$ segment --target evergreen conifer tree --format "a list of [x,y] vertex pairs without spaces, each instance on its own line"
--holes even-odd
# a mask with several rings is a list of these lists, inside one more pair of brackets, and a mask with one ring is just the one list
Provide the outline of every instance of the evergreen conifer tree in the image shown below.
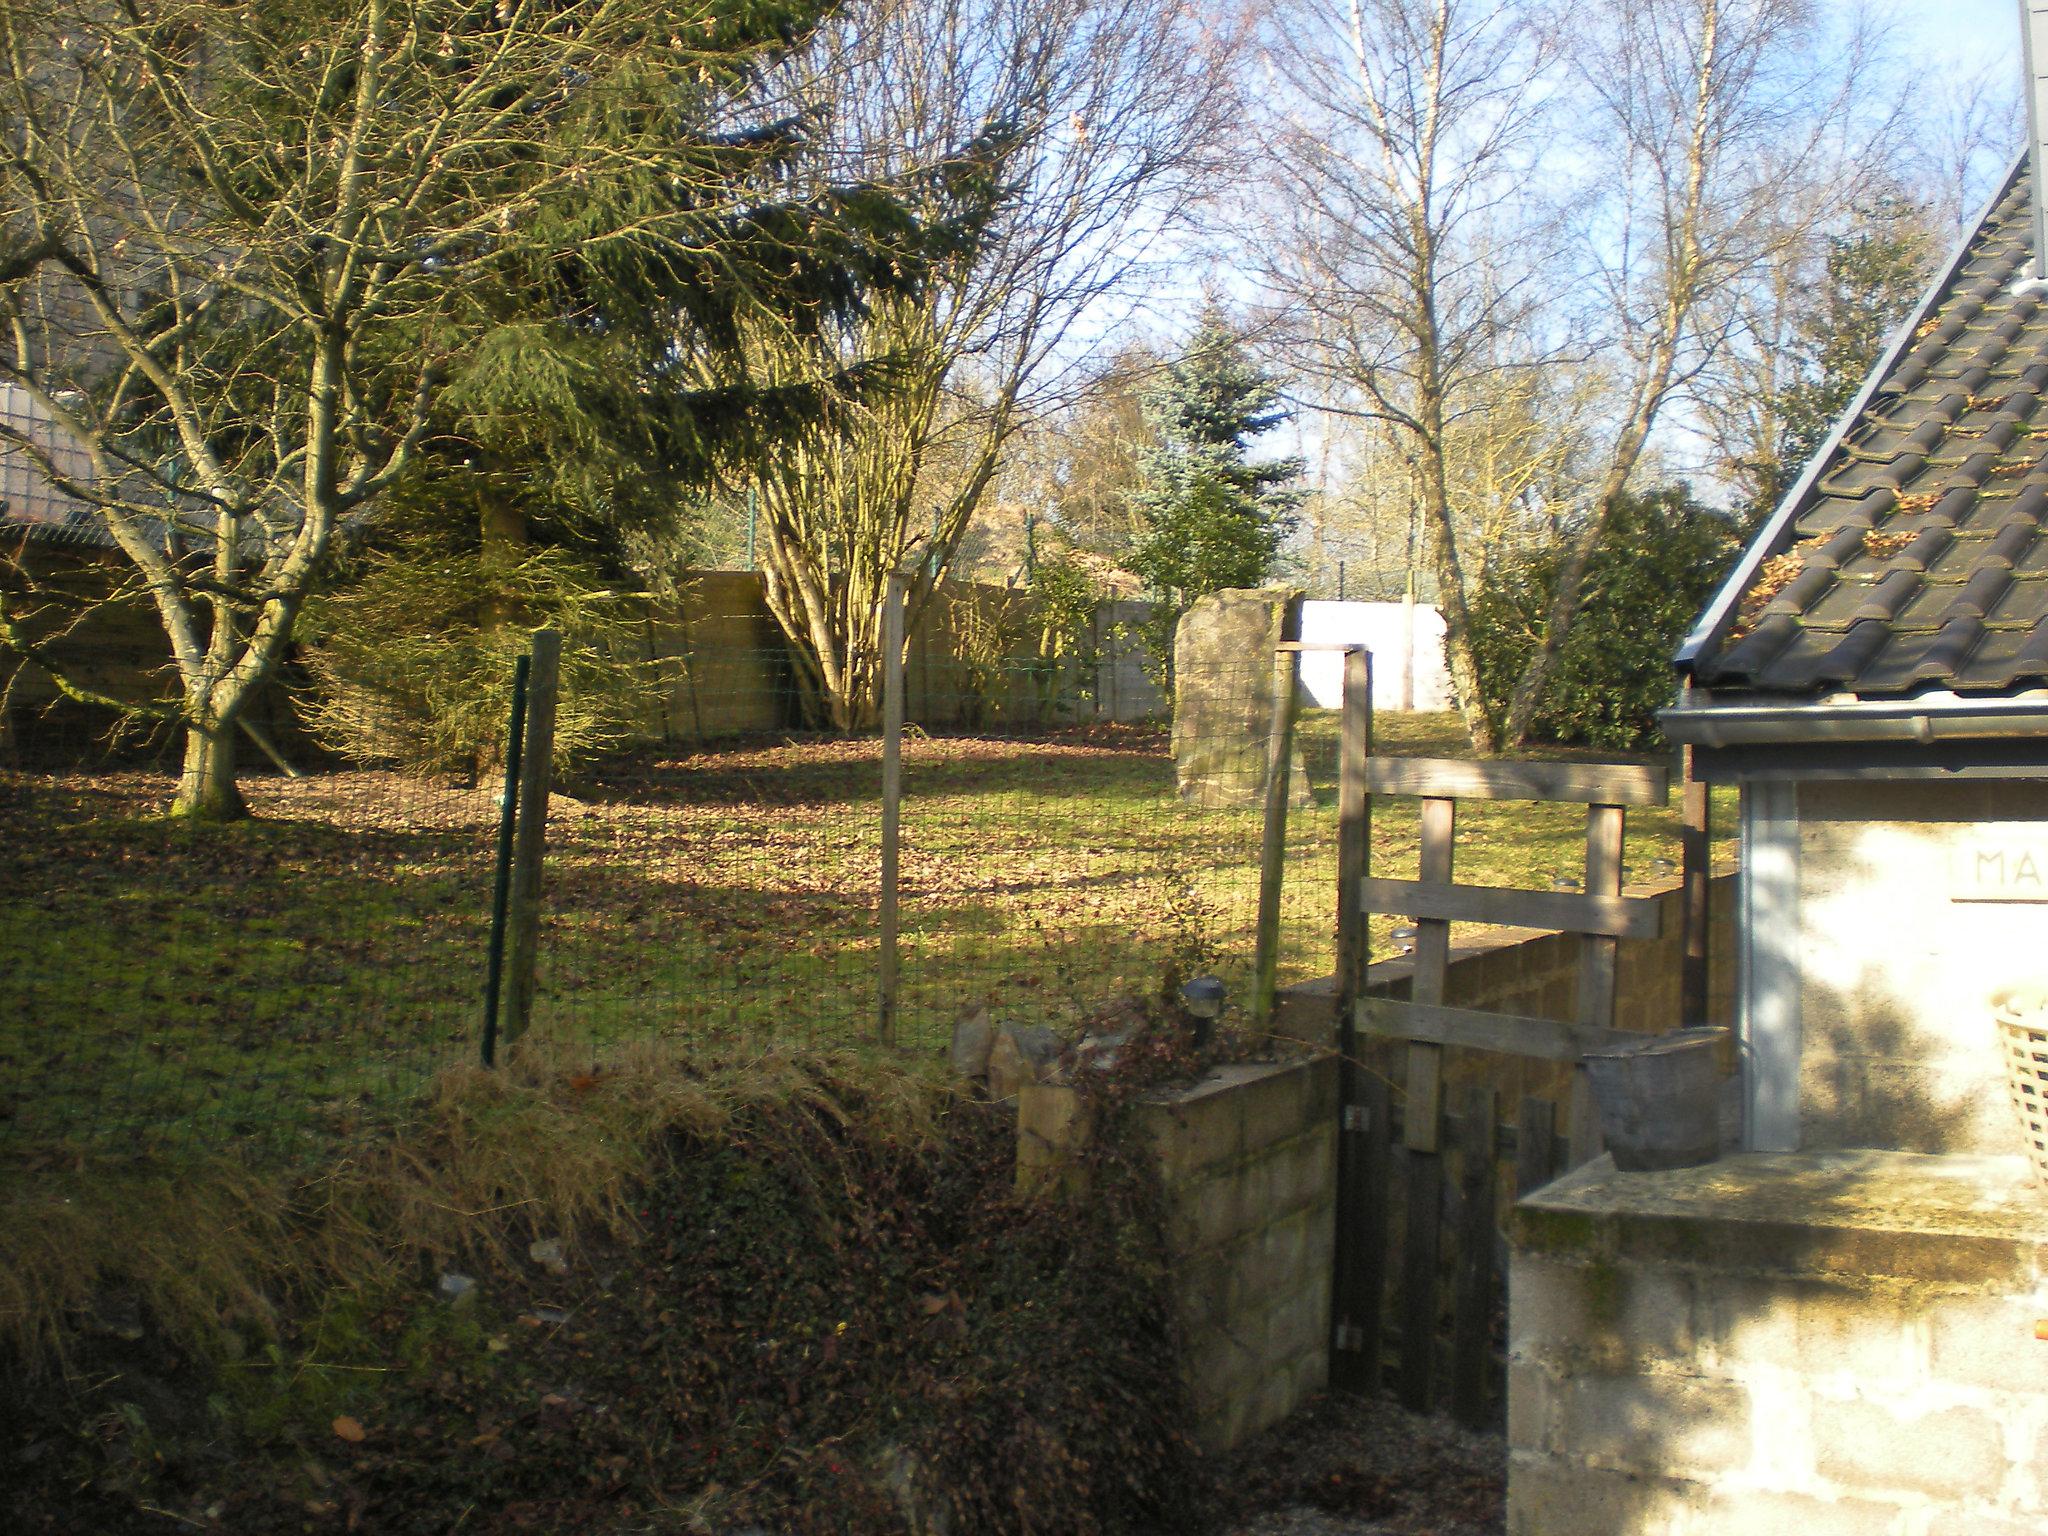
[[1172,629],[1178,617],[1200,597],[1224,588],[1256,586],[1267,577],[1304,494],[1294,486],[1305,466],[1297,458],[1253,462],[1247,455],[1250,443],[1287,417],[1278,407],[1279,382],[1249,359],[1239,336],[1218,312],[1206,313],[1188,349],[1145,398],[1145,411],[1160,440],[1141,460],[1141,489],[1133,501],[1143,529],[1128,563],[1145,583],[1156,606],[1151,636],[1153,654],[1163,667],[1170,666]]

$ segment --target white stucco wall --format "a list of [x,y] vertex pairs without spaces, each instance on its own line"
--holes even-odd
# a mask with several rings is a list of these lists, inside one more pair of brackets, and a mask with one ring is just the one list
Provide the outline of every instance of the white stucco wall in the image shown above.
[[[1306,601],[1302,609],[1302,638],[1304,642],[1365,644],[1374,654],[1373,702],[1376,710],[1444,711],[1455,707],[1445,656],[1443,619],[1435,605],[1391,602]],[[1338,708],[1342,700],[1342,659],[1341,654],[1309,652],[1302,657],[1301,676],[1304,689],[1316,707]],[[1412,705],[1403,686],[1404,667],[1413,667]],[[1406,616],[1413,613],[1412,644],[1406,634]]]
[[1801,1142],[1805,1148],[1888,1147],[1911,1151],[2016,1154],[2021,1150],[1993,1022],[1992,998],[2013,986],[2048,984],[2048,782],[1807,783],[1797,786],[1797,936],[1795,960]]

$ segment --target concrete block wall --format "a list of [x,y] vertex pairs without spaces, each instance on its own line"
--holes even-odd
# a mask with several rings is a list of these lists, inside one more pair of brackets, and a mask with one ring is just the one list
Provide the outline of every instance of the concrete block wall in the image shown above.
[[[1211,1451],[1227,1450],[1283,1418],[1327,1384],[1335,1205],[1337,1071],[1334,1057],[1320,1055],[1288,1062],[1223,1066],[1195,1087],[1152,1096],[1134,1106],[1136,1132],[1154,1152],[1164,1192],[1176,1311],[1198,1442]],[[1081,1097],[1065,1085],[1027,1085],[1019,1095],[1019,1181],[1028,1187],[1054,1177],[1089,1133]]]
[[2015,1160],[1912,1158],[1865,1163],[1755,1154],[1681,1175],[1616,1175],[1603,1159],[1545,1191],[1520,1214],[1510,1277],[1509,1536],[2016,1536],[2048,1530],[2048,1297],[2042,1262],[2048,1219]]

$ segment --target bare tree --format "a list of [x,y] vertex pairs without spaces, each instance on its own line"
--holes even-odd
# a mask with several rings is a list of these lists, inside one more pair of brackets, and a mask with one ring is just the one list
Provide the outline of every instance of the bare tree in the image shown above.
[[1462,494],[1473,486],[1456,461],[1463,442],[1504,449],[1509,439],[1480,423],[1529,391],[1525,375],[1556,356],[1556,336],[1544,341],[1549,210],[1530,194],[1537,156],[1547,139],[1542,81],[1552,49],[1520,10],[1488,0],[1302,0],[1276,8],[1268,25],[1269,95],[1280,116],[1270,135],[1273,179],[1284,192],[1284,239],[1262,243],[1265,275],[1281,307],[1276,330],[1299,343],[1292,360],[1321,374],[1334,410],[1357,412],[1387,430],[1409,475],[1447,632],[1448,660],[1458,703],[1475,746],[1490,751],[1495,741],[1473,652]]
[[790,450],[764,458],[757,472],[767,599],[826,718],[839,729],[871,724],[878,704],[881,595],[892,571],[909,575],[912,619],[930,599],[997,473],[1005,446],[1022,427],[1066,398],[1083,377],[1070,341],[1082,320],[1103,324],[1156,266],[1214,174],[1227,115],[1227,42],[1180,0],[872,0],[846,13],[841,27],[848,65],[833,78],[859,84],[833,101],[841,163],[867,176],[889,176],[976,139],[989,144],[1007,200],[996,225],[922,295],[874,303],[859,319],[799,348],[816,369],[878,364],[892,381]]
[[1606,309],[1600,353],[1611,360],[1618,385],[1602,468],[1567,543],[1539,642],[1509,701],[1501,734],[1511,744],[1527,737],[1573,622],[1595,546],[1667,408],[1721,360],[1751,312],[1735,297],[1780,270],[1782,254],[1810,238],[1815,222],[1856,201],[1866,170],[1882,172],[1899,115],[1896,104],[1876,93],[1880,38],[1853,7],[1825,13],[1805,0],[1583,0],[1553,20],[1569,61],[1597,199],[1585,246],[1586,280]]

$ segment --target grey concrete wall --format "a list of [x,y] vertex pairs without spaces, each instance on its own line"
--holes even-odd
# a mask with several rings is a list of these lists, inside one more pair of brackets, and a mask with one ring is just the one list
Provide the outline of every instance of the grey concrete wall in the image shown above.
[[[1133,1106],[1135,1131],[1155,1152],[1164,1194],[1176,1309],[1198,1442],[1211,1451],[1227,1450],[1280,1420],[1327,1385],[1334,1231],[1337,1073],[1334,1057],[1321,1055],[1290,1062],[1225,1066],[1193,1088],[1150,1097]],[[1078,1094],[1064,1086],[1030,1084],[1019,1095],[1019,1179],[1028,1188],[1054,1176],[1087,1132]]]
[[1545,1190],[1518,1212],[1510,1277],[1509,1536],[2034,1536],[2048,1529],[2048,1379],[2036,1323],[2048,1314],[2042,1267],[2048,1220],[2016,1160],[1835,1153],[1746,1156],[1678,1174],[1617,1175],[1603,1158]]
[[[2036,782],[1893,783],[1805,783],[1798,787],[1798,1006],[1801,1145],[1808,1147],[1877,1147],[1929,1152],[2015,1153],[2020,1147],[1993,1024],[1992,999],[2008,987],[2048,984],[2048,784]],[[2036,883],[2025,880],[2027,858],[2035,860]],[[1987,896],[2032,896],[2033,900],[1983,900]],[[1987,879],[2002,864],[2009,879]]]

